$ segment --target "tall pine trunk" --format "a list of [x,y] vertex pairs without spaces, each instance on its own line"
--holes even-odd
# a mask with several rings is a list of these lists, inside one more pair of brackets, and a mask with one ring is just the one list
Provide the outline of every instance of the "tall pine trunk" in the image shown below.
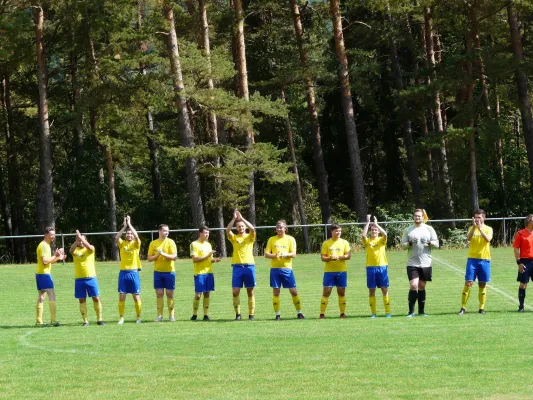
[[37,209],[39,228],[41,232],[48,226],[54,226],[55,222],[54,211],[52,164],[52,157],[47,92],[47,87],[48,81],[44,39],[44,9],[40,6],[33,8],[35,27],[36,47],[38,87],[39,142],[39,150],[40,170],[37,194]]
[[[192,132],[184,89],[177,38],[176,34],[173,9],[171,5],[165,5],[163,8],[163,13],[168,25],[167,48],[170,61],[173,84],[176,97],[176,104],[179,115],[179,130],[182,146],[192,149],[194,146],[194,137]],[[198,227],[205,224],[205,219],[203,209],[203,204],[201,196],[199,178],[197,168],[197,160],[193,157],[187,157],[186,166],[187,181],[193,222],[194,226]]]
[[533,193],[533,118],[530,99],[529,97],[528,80],[524,66],[524,53],[516,14],[513,8],[512,1],[508,0],[507,5],[508,20],[510,31],[511,45],[516,64],[515,73],[518,95],[520,114],[521,114],[522,128],[527,154],[530,173],[530,189]]
[[[436,172],[438,177],[438,187],[440,194],[443,216],[447,218],[453,218],[454,214],[454,206],[451,194],[451,184],[448,171],[446,147],[446,143],[444,137],[444,130],[445,123],[443,117],[440,97],[440,93],[434,86],[432,90],[431,108],[433,116],[433,132],[436,137],[436,141],[440,146],[432,153],[432,157],[438,168],[433,170],[434,178]],[[424,27],[427,65],[431,71],[431,82],[434,84],[436,77],[435,64],[434,35],[432,21],[431,9],[427,6],[424,11]]]
[[351,177],[355,208],[359,221],[364,221],[367,213],[367,208],[363,172],[360,155],[359,145],[352,98],[349,77],[349,71],[343,36],[342,21],[339,6],[339,0],[330,0],[330,12],[333,24],[333,28],[335,45],[337,60],[339,64],[338,71],[341,93],[341,101],[343,110],[350,162],[350,173]]
[[308,71],[310,67],[309,57],[303,43],[303,30],[299,7],[296,0],[290,0],[291,11],[294,25],[296,39],[299,50],[300,61],[303,71],[303,81],[305,86],[306,92],[307,107],[310,121],[311,131],[311,138],[313,153],[313,163],[317,181],[317,185],[319,196],[319,202],[321,211],[322,223],[331,223],[331,204],[328,189],[328,176],[325,165],[323,152],[320,126],[315,98],[315,91],[314,82]]
[[[305,252],[309,254],[311,250],[310,248],[309,237],[306,219],[303,201],[302,190],[301,185],[294,146],[293,133],[288,113],[285,121],[288,138],[292,164],[293,164],[293,171],[295,175],[295,185],[300,221],[303,226],[303,232],[305,247]],[[284,104],[285,102],[285,92],[283,88],[282,90],[281,97]]]
[[[234,0],[233,4],[235,12],[235,19],[233,28],[238,75],[239,96],[249,102],[248,76],[246,56],[246,52],[244,32],[244,17],[242,0]],[[254,173],[253,170],[250,174],[250,183],[248,189],[248,198],[249,220],[254,226],[256,223],[255,190],[254,177]],[[247,136],[246,141],[248,149],[251,149],[254,142],[254,133],[252,127],[247,128]]]
[[400,93],[403,89],[403,83],[402,74],[395,35],[393,26],[392,15],[388,14],[388,18],[391,30],[390,47],[392,72],[394,80],[394,86],[399,95],[396,96],[399,104],[401,125],[407,157],[408,173],[414,200],[417,205],[422,203],[422,198],[419,174],[415,154],[414,143],[413,139],[411,121],[408,116],[409,112],[406,100],[402,97]]
[[[152,194],[155,201],[161,201],[163,198],[161,187],[161,176],[159,166],[158,144],[155,139],[155,133],[153,117],[148,105],[146,112],[147,130],[145,133],[151,163],[150,165],[152,188]],[[138,1],[137,5],[138,19],[138,29],[141,30],[143,21],[143,7],[144,1]],[[145,65],[141,63],[140,68],[140,73],[145,76],[147,73]],[[147,50],[145,43],[141,41],[140,48],[142,52]]]
[[[199,47],[205,55],[209,73],[208,74],[207,86],[211,90],[215,88],[211,74],[212,69],[211,58],[209,32],[209,25],[207,15],[206,0],[198,0],[199,30]],[[215,111],[209,110],[207,117],[207,122],[208,136],[214,144],[219,144],[217,117]],[[225,231],[221,229],[216,231],[216,243],[218,251],[218,256],[225,257],[227,253],[225,237]],[[223,206],[220,204],[215,205],[215,219],[217,228],[224,228],[224,223]],[[219,193],[221,189],[221,180],[215,175],[215,192]],[[220,157],[216,156],[214,160],[215,167],[218,171],[221,165]]]
[[[15,133],[13,113],[11,102],[10,80],[8,72],[4,72],[2,79],[2,107],[4,114],[4,129],[6,140],[7,187],[7,202],[11,217],[11,234],[16,236],[23,234],[23,225],[24,221],[23,216],[22,195],[19,169],[19,165],[15,140]],[[25,243],[25,239],[18,239],[13,241],[12,245],[15,261],[19,263],[23,263],[27,261]]]
[[[109,219],[110,225],[109,227],[111,232],[117,232],[116,203],[115,178],[114,162],[113,161],[111,148],[108,144],[105,148],[106,162],[107,171],[108,175],[109,197]],[[117,245],[113,239],[112,244],[112,251],[111,256],[112,260],[117,261],[119,260],[119,253]]]

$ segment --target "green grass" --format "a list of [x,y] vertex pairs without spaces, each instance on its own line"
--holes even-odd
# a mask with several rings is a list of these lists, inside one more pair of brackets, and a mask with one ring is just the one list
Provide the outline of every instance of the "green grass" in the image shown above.
[[[126,301],[127,324],[116,326],[118,264],[98,262],[97,267],[107,327],[95,326],[93,308],[89,306],[90,328],[82,328],[77,301],[73,297],[73,264],[54,265],[53,273],[56,286],[58,317],[65,326],[58,328],[37,328],[33,327],[36,295],[33,265],[9,265],[0,267],[0,398],[117,399],[127,398],[150,399],[240,399],[247,398],[306,399],[457,399],[519,399],[532,397],[531,373],[533,362],[531,347],[532,313],[516,314],[516,270],[511,249],[493,249],[492,283],[488,291],[487,316],[477,314],[477,288],[473,289],[469,304],[469,313],[461,317],[455,315],[460,307],[466,250],[435,252],[434,279],[428,286],[427,306],[428,318],[406,319],[408,284],[405,269],[406,253],[389,251],[390,291],[393,319],[384,319],[381,299],[378,293],[378,318],[370,321],[364,266],[364,253],[354,253],[349,264],[348,319],[340,321],[336,293],[331,296],[326,320],[318,320],[323,266],[318,255],[299,255],[293,262],[306,321],[297,320],[288,290],[281,291],[282,322],[273,321],[267,261],[257,257],[256,321],[235,322],[231,299],[231,270],[229,259],[215,265],[216,287],[211,303],[211,322],[189,322],[193,296],[192,265],[189,260],[177,261],[176,323],[155,323],[155,295],[152,289],[151,265],[146,264],[141,276],[143,288],[143,324],[137,326],[131,297]],[[247,304],[244,291],[240,300],[245,315]],[[45,304],[45,318],[49,315]]]

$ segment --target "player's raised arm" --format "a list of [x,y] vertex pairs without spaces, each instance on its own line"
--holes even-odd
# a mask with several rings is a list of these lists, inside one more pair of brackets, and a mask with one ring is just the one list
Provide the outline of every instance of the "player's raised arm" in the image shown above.
[[140,242],[140,239],[137,232],[131,223],[131,219],[129,215],[125,217],[127,228],[128,229],[130,230],[133,236],[135,242],[138,243]]
[[121,240],[122,235],[127,228],[127,222],[126,218],[128,217],[124,217],[124,220],[123,225],[121,229],[115,236],[115,241],[118,245],[120,238]]
[[238,219],[240,219],[250,231],[250,233],[255,233],[255,228],[250,222],[246,220],[238,210],[235,210],[235,213]]
[[228,237],[231,235],[232,231],[232,229],[237,218],[237,210],[235,210],[233,214],[233,218],[232,219],[228,224],[226,228],[226,233]]
[[77,229],[76,232],[77,240],[78,240],[88,249],[92,252],[96,251],[95,250],[95,247],[88,242],[86,236],[82,235]]
[[376,217],[374,215],[374,225],[378,230],[381,235],[386,238],[388,236],[386,231],[379,225]]
[[371,215],[369,213],[366,217],[366,223],[363,230],[362,234],[362,238],[363,240],[367,238],[369,226],[370,224]]

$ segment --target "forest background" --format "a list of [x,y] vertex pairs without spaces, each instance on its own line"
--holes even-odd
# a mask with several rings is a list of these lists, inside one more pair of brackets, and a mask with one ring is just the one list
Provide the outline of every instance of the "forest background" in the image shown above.
[[[40,234],[46,226],[54,225],[58,232],[118,231],[127,213],[138,230],[153,230],[162,222],[173,228],[224,227],[236,207],[254,224],[271,225],[283,217],[292,225],[365,220],[367,212],[377,215],[379,220],[409,219],[414,207],[425,207],[432,218],[467,218],[480,206],[491,216],[519,216],[529,213],[533,182],[533,120],[530,98],[533,0],[343,0],[187,0],[181,1],[159,0],[62,0],[46,1],[0,0],[0,71],[2,104],[0,118],[0,235]],[[0,241],[0,253],[9,253],[16,262],[32,261],[35,246],[22,239]],[[119,257],[109,237],[98,247],[100,259]],[[214,234],[219,254],[227,254],[222,230]]]

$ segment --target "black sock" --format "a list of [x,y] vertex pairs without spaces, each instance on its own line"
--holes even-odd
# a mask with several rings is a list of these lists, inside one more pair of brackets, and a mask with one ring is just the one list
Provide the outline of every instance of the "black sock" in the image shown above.
[[424,314],[425,305],[426,297],[426,291],[424,290],[418,290],[418,313],[420,314]]
[[409,314],[413,314],[414,312],[414,307],[418,297],[418,292],[415,290],[410,290],[409,293],[408,297],[409,307]]
[[519,302],[520,306],[520,308],[524,308],[524,302],[526,294],[526,289],[524,288],[519,288],[518,295]]

